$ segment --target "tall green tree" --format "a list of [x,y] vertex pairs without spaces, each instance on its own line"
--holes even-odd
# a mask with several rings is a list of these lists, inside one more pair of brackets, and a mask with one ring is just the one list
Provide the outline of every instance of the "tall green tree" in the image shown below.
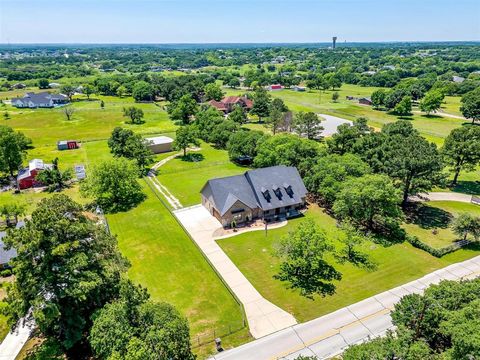
[[321,132],[325,129],[321,125],[322,119],[316,114],[312,112],[298,112],[295,117],[293,126],[295,130],[299,135],[311,140],[319,139]]
[[89,84],[85,84],[84,86],[83,84],[83,92],[87,97],[88,100],[90,100],[90,96],[95,93],[95,89],[93,85]]
[[251,131],[244,130],[240,130],[230,136],[227,144],[227,148],[230,160],[235,161],[246,158],[250,160],[251,163],[257,154],[258,147],[260,143],[266,139],[266,135],[263,134],[263,132],[250,130]]
[[82,182],[80,187],[81,191],[85,196],[93,198],[97,204],[101,206],[104,211],[110,212],[125,211],[130,209],[138,204],[145,198],[138,180],[140,171],[136,164],[124,158],[117,158],[95,164],[87,174],[87,178]]
[[478,86],[476,89],[469,92],[463,95],[461,99],[461,105],[460,110],[465,118],[471,119],[473,125],[476,121],[480,121],[480,89]]
[[361,138],[355,145],[355,152],[359,154],[365,162],[369,164],[374,172],[385,173],[394,179],[401,188],[403,195],[402,205],[406,205],[409,195],[414,195],[423,191],[429,191],[434,185],[441,184],[444,179],[442,158],[435,144],[430,143],[415,130],[410,122],[403,120],[383,126],[381,133],[372,133]]
[[157,303],[150,300],[147,291],[128,282],[123,282],[119,299],[107,305],[95,314],[92,328],[89,337],[90,343],[97,358],[102,359],[143,359],[148,360],[163,359],[182,360],[195,359],[190,348],[189,326],[186,319],[182,317],[174,307],[166,303]]
[[253,105],[250,111],[251,114],[258,116],[260,122],[264,117],[268,117],[270,114],[271,97],[264,88],[258,88],[255,92],[253,98]]
[[220,101],[223,97],[224,94],[220,86],[214,83],[210,83],[206,85],[205,86],[204,90],[205,94],[205,98],[208,102],[208,100],[213,100]]
[[420,109],[428,115],[432,112],[436,112],[440,108],[444,98],[444,94],[441,91],[437,90],[433,90],[428,92],[420,103]]
[[407,116],[411,114],[412,110],[412,104],[411,97],[409,96],[404,96],[401,101],[397,104],[395,106],[393,110],[393,113],[399,116]]
[[299,167],[302,162],[310,159],[314,159],[320,152],[320,147],[317,142],[310,140],[301,138],[295,135],[287,134],[281,134],[269,137],[258,146],[257,155],[254,160],[254,167],[266,167],[278,165],[282,165]]
[[384,89],[377,89],[379,90],[375,90],[371,95],[371,98],[372,104],[375,109],[378,109],[384,106],[385,96],[386,98],[386,93]]
[[72,99],[72,98],[76,91],[74,86],[70,84],[66,84],[60,87],[60,92],[68,97],[68,98],[71,103]]
[[78,348],[91,324],[90,315],[118,294],[120,276],[127,270],[128,262],[120,255],[115,237],[109,234],[103,226],[85,216],[83,207],[63,194],[41,200],[23,228],[11,230],[5,240],[6,246],[17,249],[17,256],[12,262],[15,272],[16,280],[8,290],[7,303],[7,312],[12,323],[26,315],[30,310],[41,333],[46,337],[55,340],[70,355],[82,353]]
[[178,151],[179,150],[183,150],[183,156],[186,156],[187,149],[192,146],[199,146],[200,144],[197,131],[195,127],[191,125],[187,125],[189,126],[184,126],[177,129],[176,133],[176,137],[173,144],[173,149]]
[[240,106],[236,105],[233,110],[228,116],[228,120],[229,119],[241,125],[245,124],[247,121],[248,120],[247,115],[244,109]]
[[400,191],[394,185],[391,179],[387,175],[372,174],[368,174],[358,178],[351,178],[346,181],[343,188],[338,195],[333,207],[334,213],[341,219],[350,221],[357,226],[361,226],[367,230],[381,230],[385,227],[397,226],[402,217],[402,213],[399,205],[401,201]]
[[113,131],[111,136],[108,141],[108,145],[112,154],[117,157],[124,157],[131,160],[135,160],[139,168],[143,171],[153,161],[151,156],[153,155],[152,151],[148,148],[148,144],[147,140],[143,139],[141,135],[135,133],[129,129],[124,129],[120,127],[116,127]]
[[130,118],[130,123],[133,124],[140,124],[144,122],[143,119],[144,114],[143,110],[134,106],[129,106],[131,107],[124,107],[123,110],[123,116],[126,117]]
[[136,102],[144,101],[153,101],[155,97],[155,91],[152,85],[149,83],[145,81],[138,81],[133,87],[132,91],[132,95]]
[[61,190],[68,187],[70,182],[73,177],[73,173],[72,169],[67,169],[62,172],[59,168],[59,159],[55,158],[52,162],[52,167],[46,169],[42,171],[37,175],[36,180],[47,186],[48,191],[52,192]]
[[471,214],[467,213],[462,213],[456,218],[455,218],[452,224],[452,231],[458,236],[465,240],[467,239],[468,235],[471,235],[476,242],[480,237],[480,217],[476,217]]
[[167,109],[171,119],[181,124],[186,125],[190,123],[191,117],[195,115],[198,111],[198,107],[197,103],[190,94],[186,94],[181,97],[178,101],[174,102],[170,105],[169,105]]
[[456,185],[461,171],[473,171],[480,163],[480,128],[475,126],[466,126],[454,129],[453,129],[447,137],[441,150],[445,163],[450,168],[454,175],[452,182],[452,185]]
[[313,220],[309,219],[303,222],[294,230],[290,232],[279,241],[275,246],[275,255],[281,259],[280,270],[274,277],[277,279],[288,283],[290,288],[299,290],[300,294],[308,298],[313,298],[313,295],[325,296],[334,294],[336,289],[334,282],[341,280],[342,275],[327,259],[328,254],[334,253],[334,247],[328,240],[325,233],[315,224]]
[[367,124],[368,119],[361,117],[354,121],[352,125],[348,123],[342,124],[337,127],[337,132],[330,137],[327,141],[328,152],[342,155],[348,152],[352,152],[355,144],[362,137],[370,133],[372,130]]
[[317,158],[315,163],[305,172],[304,181],[309,192],[317,196],[322,205],[328,208],[332,207],[338,195],[344,186],[346,181],[351,178],[357,178],[371,172],[370,167],[356,155],[347,153],[343,155],[332,154],[327,156],[321,156]]
[[0,170],[9,174],[13,177],[15,173],[21,166],[26,154],[26,150],[30,147],[31,140],[24,135],[23,133],[14,131],[13,129],[7,126],[0,125]]

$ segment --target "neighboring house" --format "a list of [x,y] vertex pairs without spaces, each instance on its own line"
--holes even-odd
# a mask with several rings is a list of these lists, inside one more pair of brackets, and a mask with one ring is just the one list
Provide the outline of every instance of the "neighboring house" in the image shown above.
[[396,67],[392,65],[386,65],[382,67],[382,69],[387,70],[392,70],[392,71],[396,69]]
[[465,81],[465,78],[458,76],[453,76],[452,79],[453,82],[457,83],[461,83]]
[[[0,269],[8,267],[11,260],[13,258],[17,256],[17,252],[16,249],[12,248],[10,250],[6,250],[5,247],[3,240],[7,234],[7,232],[5,231],[1,231],[0,234]],[[16,225],[17,229],[22,227],[26,224],[22,221],[19,221]]]
[[78,141],[74,140],[63,140],[57,142],[57,149],[60,150],[69,150],[76,149],[80,148],[80,144]]
[[201,190],[202,204],[213,216],[217,218],[224,227],[230,226],[234,220],[239,225],[256,219],[269,221],[286,218],[298,215],[300,209],[304,208],[306,201],[307,190],[296,168],[282,165],[248,171],[241,175],[212,179],[207,182]]
[[292,87],[292,90],[299,92],[303,92],[306,91],[306,88],[302,86],[298,86],[296,85]]
[[358,102],[361,104],[366,105],[372,105],[372,101],[371,98],[367,97],[362,97],[364,98],[359,98]]
[[51,94],[47,92],[35,93],[29,92],[21,98],[13,98],[11,102],[14,107],[21,108],[50,108],[68,103],[68,97],[64,95],[60,94]]
[[234,110],[235,106],[239,106],[246,110],[246,111],[250,110],[253,106],[253,101],[249,99],[245,96],[229,96],[224,98],[220,101],[210,100],[209,104],[214,107],[218,110],[226,114],[230,113]]
[[272,91],[277,91],[285,89],[283,88],[285,87],[279,84],[273,84],[268,86],[267,85],[267,90]]
[[52,82],[50,84],[49,82],[49,87],[52,88],[57,88],[61,87],[61,84],[60,83]]
[[147,143],[147,147],[155,154],[168,152],[172,151],[172,146],[174,141],[172,138],[165,136],[157,136],[159,137],[146,138]]
[[44,164],[43,160],[39,159],[34,159],[29,162],[29,166],[25,168],[20,170],[17,179],[17,183],[20,190],[31,188],[36,186],[43,185],[36,180],[38,173],[46,169],[52,168],[52,164]]
[[372,76],[376,74],[376,71],[365,71],[360,74],[365,75]]

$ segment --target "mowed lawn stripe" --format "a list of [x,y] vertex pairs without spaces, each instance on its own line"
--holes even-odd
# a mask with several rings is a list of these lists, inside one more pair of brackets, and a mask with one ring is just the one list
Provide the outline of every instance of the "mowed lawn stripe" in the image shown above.
[[135,282],[147,287],[153,299],[160,301],[166,301],[176,306],[189,320],[193,337],[230,325],[240,327],[243,322],[243,316],[239,306],[197,248],[177,222],[173,216],[157,198],[147,185],[143,183],[144,191],[147,195],[147,199],[136,208],[128,212],[108,215],[108,219],[112,233],[116,234],[122,253],[128,258],[132,265],[129,271],[129,277]]
[[[378,271],[370,272],[347,264],[334,266],[343,273],[343,279],[337,283],[337,290],[335,295],[322,298],[317,296],[313,301],[301,296],[298,291],[294,291],[287,288],[287,284],[272,278],[279,270],[279,260],[273,256],[274,244],[277,240],[299,224],[304,218],[290,220],[288,225],[280,229],[268,230],[267,237],[263,231],[246,233],[230,238],[219,240],[218,243],[231,259],[264,297],[283,309],[292,313],[299,322],[310,320],[366,298],[415,279],[435,270],[472,257],[478,255],[478,250],[470,249],[461,250],[438,259],[421,250],[415,248],[407,243],[385,246],[367,241],[362,250],[369,253],[374,261],[378,263]],[[335,220],[326,214],[317,205],[311,205],[305,216],[313,218],[337,247],[341,246],[338,240],[341,233],[335,224]]]

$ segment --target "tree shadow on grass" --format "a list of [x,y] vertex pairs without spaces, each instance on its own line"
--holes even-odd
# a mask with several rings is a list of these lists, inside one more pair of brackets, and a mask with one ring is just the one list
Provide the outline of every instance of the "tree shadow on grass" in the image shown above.
[[439,115],[433,114],[422,114],[421,117],[422,117],[430,119],[442,119],[443,117]]
[[406,217],[407,223],[412,223],[418,226],[423,229],[434,229],[438,228],[447,229],[454,217],[452,214],[442,209],[434,207],[424,204],[411,204],[406,210]]
[[473,195],[480,195],[480,181],[458,181],[457,185],[456,186],[451,188],[451,191],[459,193],[463,193]]
[[188,153],[184,156],[180,156],[179,158],[183,161],[188,162],[199,162],[204,160],[204,155],[200,153]]

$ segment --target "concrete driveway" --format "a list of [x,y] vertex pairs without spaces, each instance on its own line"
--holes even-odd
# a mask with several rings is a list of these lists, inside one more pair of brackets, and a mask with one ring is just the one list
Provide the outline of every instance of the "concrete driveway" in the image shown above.
[[384,335],[388,329],[394,329],[390,315],[390,313],[394,306],[404,295],[414,293],[422,293],[429,285],[438,283],[442,280],[455,280],[475,278],[480,276],[480,256],[469,260],[440,269],[421,278],[379,294],[308,322],[296,325],[260,339],[218,354],[211,358],[217,360],[239,360],[248,359],[252,360],[295,359],[300,355],[309,356],[315,356],[319,359],[326,359],[337,355],[351,345],[363,342],[370,338]]
[[348,124],[352,125],[353,123],[352,121],[334,116],[330,115],[322,114],[317,114],[320,116],[325,119],[325,120],[321,122],[321,126],[325,129],[320,133],[324,137],[329,137],[336,133],[337,133],[337,127],[342,124]]
[[416,196],[409,196],[409,200],[414,202],[431,201],[452,201],[468,203],[472,203],[472,195],[462,193],[448,192],[430,192],[428,193],[422,193]]
[[190,207],[177,210],[173,213],[186,229],[217,271],[239,300],[243,304],[245,311],[251,335],[257,339],[276,332],[291,326],[297,323],[293,316],[267,300],[259,293],[241,272],[213,239],[213,233],[222,226],[219,221],[214,217],[201,205]]

